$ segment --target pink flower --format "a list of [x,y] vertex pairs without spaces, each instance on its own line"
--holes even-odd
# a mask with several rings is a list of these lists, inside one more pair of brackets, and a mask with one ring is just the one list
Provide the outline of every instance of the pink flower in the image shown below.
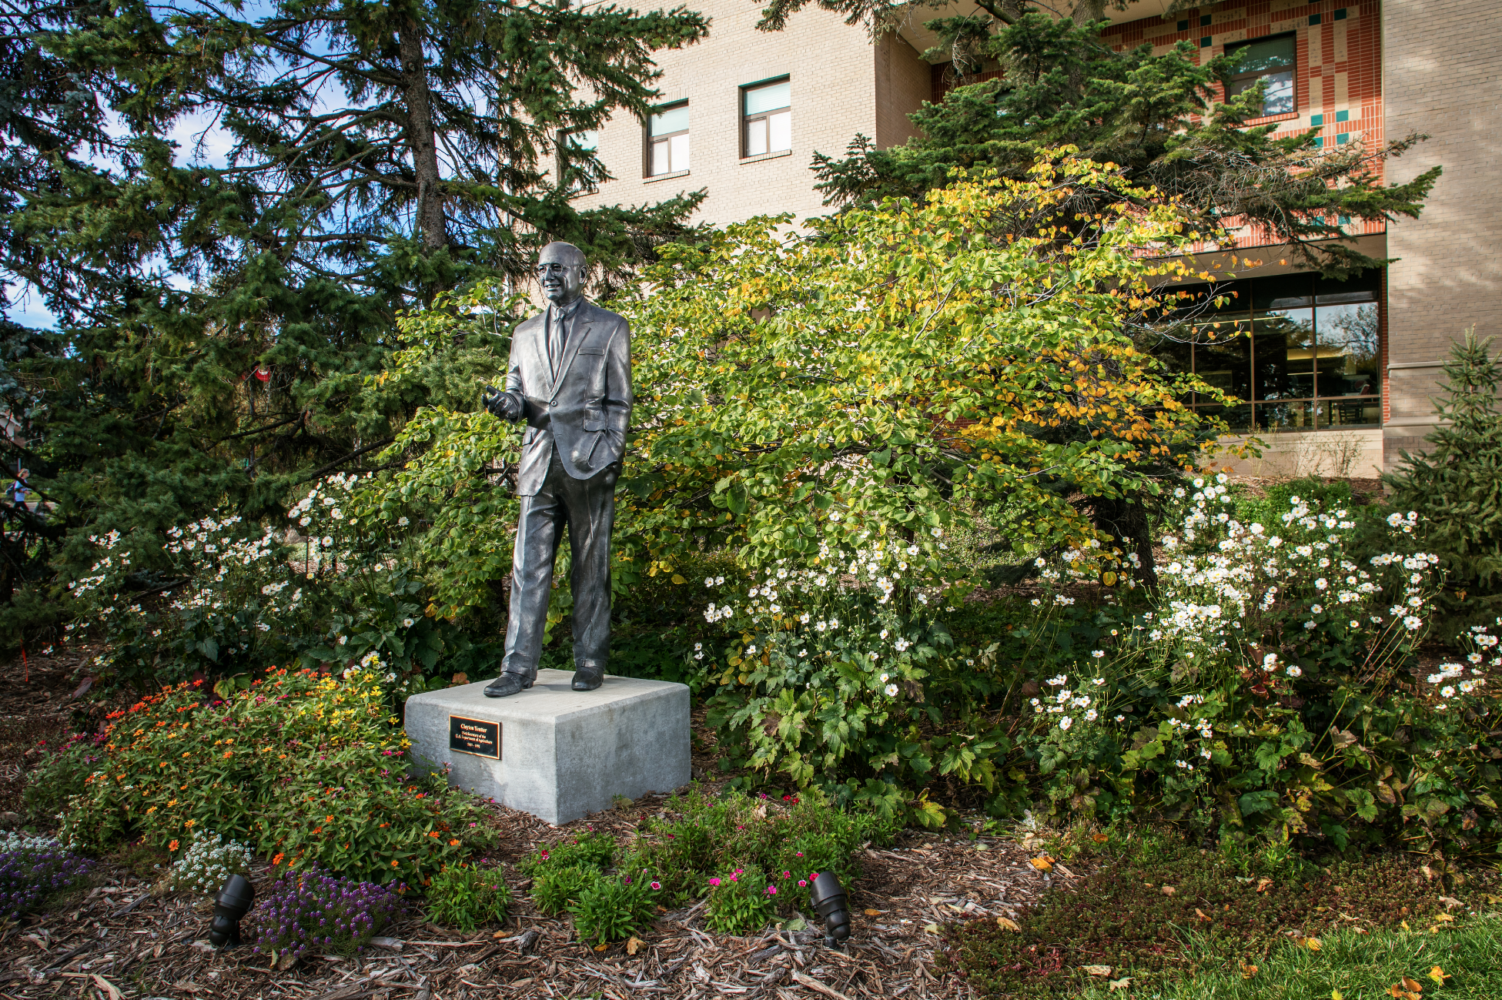
[[729,876],[729,880],[733,882],[738,882],[738,877],[735,873]]
[[659,882],[654,881],[649,884],[653,890],[660,890],[661,887]]
[[807,881],[802,879],[801,878],[798,882],[799,887],[807,887]]
[[777,888],[772,885],[768,885],[765,891],[769,896],[773,896],[777,894]]
[[795,856],[799,857],[803,857],[804,856],[803,852],[796,852]]
[[718,887],[721,883],[721,879],[717,877],[711,877],[709,880],[709,884],[713,887]]
[[791,874],[790,871],[784,871],[783,878],[785,879],[790,878]]

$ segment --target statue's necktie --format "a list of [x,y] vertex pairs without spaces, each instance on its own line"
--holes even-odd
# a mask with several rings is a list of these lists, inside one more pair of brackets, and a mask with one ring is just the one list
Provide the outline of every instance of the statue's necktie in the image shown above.
[[550,307],[549,333],[547,347],[552,377],[556,381],[559,375],[561,363],[564,351],[564,322],[563,311],[555,307]]

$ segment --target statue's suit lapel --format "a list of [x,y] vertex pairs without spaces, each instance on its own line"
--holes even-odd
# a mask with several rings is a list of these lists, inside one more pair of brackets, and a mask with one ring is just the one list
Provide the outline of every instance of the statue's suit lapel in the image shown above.
[[524,370],[528,395],[534,395],[536,387],[551,391],[550,373],[546,355],[545,332],[546,311],[518,326],[514,336],[518,338],[517,348],[520,352],[520,362]]

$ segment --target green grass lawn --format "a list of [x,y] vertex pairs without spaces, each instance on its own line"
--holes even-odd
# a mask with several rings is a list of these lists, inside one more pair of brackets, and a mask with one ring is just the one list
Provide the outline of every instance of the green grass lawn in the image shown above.
[[[1274,949],[1249,978],[1235,973],[1198,974],[1141,990],[1133,988],[1112,989],[1105,981],[1078,994],[1084,1000],[1241,1000],[1383,1000],[1422,1000],[1431,996],[1445,1000],[1502,1000],[1502,917],[1492,914],[1466,918],[1435,933],[1418,927],[1360,934],[1337,930],[1321,937],[1318,952],[1289,943]],[[1191,941],[1185,957],[1204,967],[1221,964],[1222,955],[1200,953]],[[1436,965],[1446,977],[1442,986],[1431,973]]]
[[[1250,851],[1227,843],[1217,850],[1152,832],[1115,834],[1088,860],[1086,874],[1043,895],[1012,920],[975,919],[946,925],[943,965],[956,968],[978,995],[1016,1000],[1057,1000],[1084,996],[1100,1000],[1302,998],[1326,1000],[1389,997],[1400,1000],[1446,997],[1502,998],[1502,879],[1494,869],[1478,868],[1462,879],[1447,879],[1426,866],[1422,858],[1395,853],[1333,857],[1317,862],[1281,851]],[[1452,978],[1441,984],[1429,976],[1436,964]],[[1420,987],[1388,992],[1405,978]]]

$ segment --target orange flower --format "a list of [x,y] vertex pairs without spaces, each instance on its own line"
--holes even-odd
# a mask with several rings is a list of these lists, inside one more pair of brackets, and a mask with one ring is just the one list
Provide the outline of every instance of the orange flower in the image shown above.
[[191,829],[195,824],[197,820],[190,819],[185,822],[185,828]]
[[392,867],[399,867],[399,861],[395,860],[394,859],[391,863]]
[[278,866],[282,861],[285,855],[281,852],[278,852],[272,859],[273,866]]
[[436,838],[440,835],[435,831],[430,831],[427,835],[431,837]]
[[460,840],[456,839],[452,839],[448,842],[451,847],[459,846]]
[[174,852],[178,849],[179,845],[179,841],[175,839],[170,842],[169,847],[169,851]]
[[223,758],[227,759],[233,756],[233,751],[227,751],[223,754]]

